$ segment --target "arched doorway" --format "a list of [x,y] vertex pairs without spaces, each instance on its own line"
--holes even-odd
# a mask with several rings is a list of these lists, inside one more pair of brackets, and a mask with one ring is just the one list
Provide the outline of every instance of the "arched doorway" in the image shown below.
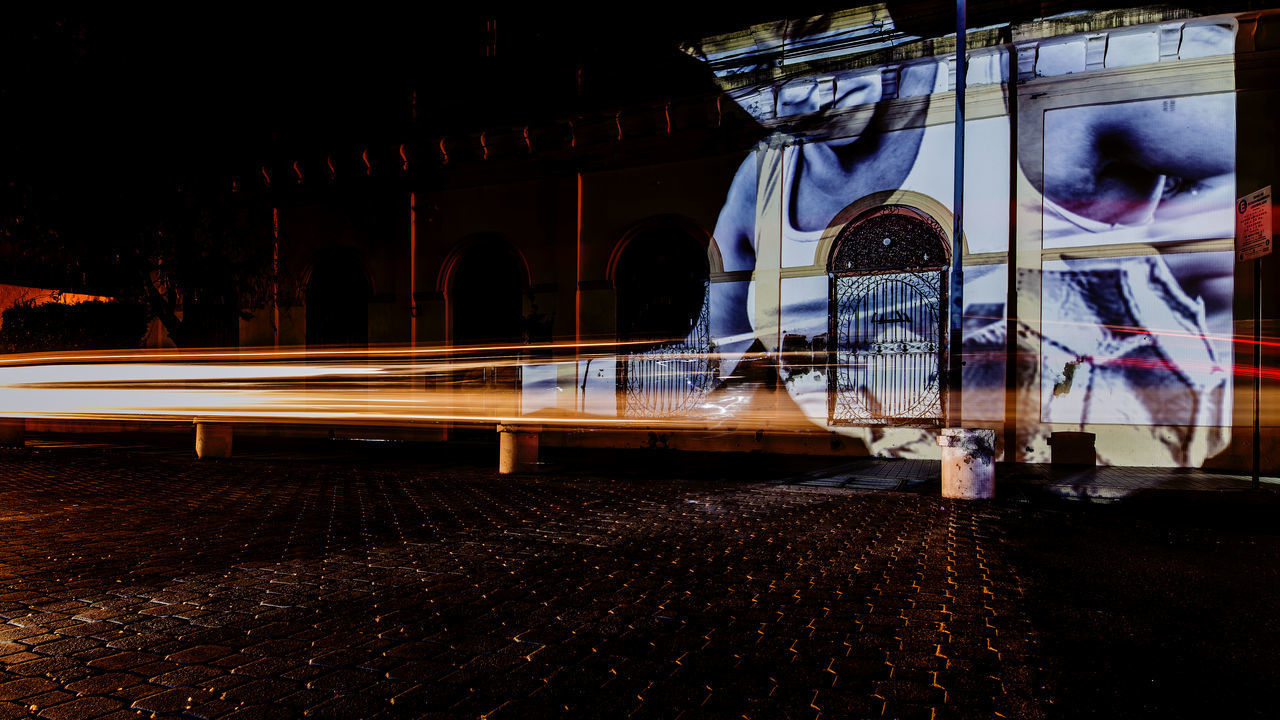
[[456,257],[449,271],[447,283],[451,343],[456,346],[484,344],[520,344],[525,340],[523,305],[528,286],[528,275],[523,260],[509,244],[497,236],[483,236],[470,241]]
[[[454,358],[467,361],[462,369],[449,373],[448,382],[452,390],[459,393],[457,404],[464,411],[491,418],[519,415],[521,406],[522,374],[520,351],[513,349],[494,350],[492,346],[524,345],[527,338],[524,310],[524,299],[529,287],[529,275],[524,260],[510,244],[498,235],[480,235],[465,240],[446,265],[445,285],[449,320],[449,341],[457,350]],[[449,430],[453,440],[489,442],[497,439],[491,428],[486,431],[475,428],[460,427]]]
[[861,214],[839,231],[828,262],[831,336],[828,413],[831,425],[901,425],[934,426],[942,424],[946,350],[942,301],[947,292],[948,246],[943,228],[929,214],[905,205],[885,205]]
[[306,294],[306,342],[308,346],[367,346],[369,341],[369,326],[368,317],[371,288],[363,260],[355,249],[347,247],[336,247],[322,252],[318,255],[311,271]]
[[618,378],[619,413],[633,417],[671,417],[689,412],[700,404],[714,382],[716,366],[710,335],[708,296],[709,266],[705,246],[683,229],[665,224],[642,230],[626,241],[612,271],[616,295],[617,340],[643,343],[619,355]]

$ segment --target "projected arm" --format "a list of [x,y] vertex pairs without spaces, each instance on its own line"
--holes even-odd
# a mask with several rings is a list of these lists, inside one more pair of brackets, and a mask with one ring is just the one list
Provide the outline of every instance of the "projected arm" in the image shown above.
[[[716,225],[714,236],[722,257],[725,272],[752,272],[755,268],[754,232],[758,170],[756,153],[751,153],[744,161],[735,175]],[[749,280],[710,282],[710,318],[712,336],[721,354],[721,378],[731,374],[742,354],[751,344],[754,336],[749,307]]]

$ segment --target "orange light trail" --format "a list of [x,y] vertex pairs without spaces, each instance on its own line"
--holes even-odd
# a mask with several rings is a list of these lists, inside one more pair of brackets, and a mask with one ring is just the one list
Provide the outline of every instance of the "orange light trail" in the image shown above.
[[[188,421],[202,416],[261,422],[402,426],[445,422],[484,425],[522,423],[581,428],[665,427],[673,429],[815,431],[821,425],[790,404],[775,402],[762,383],[743,383],[742,378],[717,378],[724,385],[704,394],[685,413],[664,417],[620,417],[617,412],[617,370],[629,352],[654,349],[654,341],[602,342],[506,344],[464,347],[378,346],[367,348],[284,348],[59,352],[0,356],[0,413],[1,417],[77,420],[129,420]],[[656,366],[669,369],[675,385],[684,384],[693,372],[714,373],[716,357],[673,353]],[[766,361],[795,369],[821,370],[829,366],[826,349],[769,354]],[[1166,361],[1120,356],[1091,358],[1094,363],[1165,373],[1172,368]],[[1192,370],[1252,376],[1251,367],[1195,365]],[[563,392],[591,394],[595,402],[579,401],[569,410],[555,398]],[[971,364],[1003,363],[1004,356],[977,352],[965,354]],[[1267,380],[1280,380],[1280,370],[1268,366],[1261,372]],[[1269,337],[1266,346],[1280,345]]]
[[[145,420],[186,421],[205,417],[257,422],[337,423],[359,425],[398,425],[447,422],[476,424],[527,423],[581,427],[620,427],[633,424],[687,428],[723,427],[724,409],[711,398],[702,410],[685,416],[636,419],[556,409],[553,393],[570,389],[545,384],[533,391],[519,382],[524,372],[563,363],[575,365],[574,349],[583,357],[612,359],[631,346],[653,343],[595,343],[577,344],[499,345],[459,348],[397,346],[393,347],[262,350],[155,350],[28,354],[0,357],[0,417],[90,420]],[[537,392],[544,394],[536,409],[526,413],[521,407]],[[733,414],[732,422],[757,426],[763,419]],[[568,353],[562,360],[541,360],[556,353]],[[672,363],[672,373],[685,373],[680,363]]]

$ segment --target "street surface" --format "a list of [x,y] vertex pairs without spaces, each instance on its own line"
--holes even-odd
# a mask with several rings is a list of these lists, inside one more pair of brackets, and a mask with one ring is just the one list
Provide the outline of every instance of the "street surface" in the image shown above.
[[620,453],[614,463],[556,467],[538,476],[497,477],[488,454],[458,458],[426,446],[411,453],[262,456],[199,464],[179,452],[51,447],[0,451],[0,718],[201,718],[380,717],[823,718],[1267,717],[1277,690],[1280,544],[1274,530],[1275,502],[1213,500],[1204,522],[1182,504],[1100,507],[1045,499],[959,504],[925,492],[860,491],[781,484],[777,463],[699,458],[651,463]]

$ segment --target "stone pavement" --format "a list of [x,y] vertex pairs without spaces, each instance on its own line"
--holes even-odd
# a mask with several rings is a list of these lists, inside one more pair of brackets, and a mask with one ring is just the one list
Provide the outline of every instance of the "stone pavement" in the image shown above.
[[[1030,492],[1068,499],[1107,502],[1154,492],[1235,492],[1251,490],[1252,477],[1247,473],[1191,468],[1122,467],[1116,466],[1085,467],[1020,464],[1011,466],[997,464],[997,494],[1025,494]],[[802,486],[872,490],[890,490],[939,491],[941,466],[939,461],[907,459],[859,458],[854,460],[815,469],[783,478],[780,482]],[[1261,487],[1272,492],[1280,488],[1280,478],[1261,477]]]
[[91,449],[0,450],[0,716],[57,719],[185,716],[196,718],[336,717],[515,718],[561,717],[712,718],[1040,718],[1051,700],[1040,643],[1024,600],[1023,577],[1009,560],[1002,523],[1018,509],[991,504],[959,505],[926,495],[787,486],[767,482],[582,474],[498,478],[489,467],[421,463],[247,459],[201,464],[182,457]]
[[[1112,501],[1155,492],[1191,493],[1202,492],[1240,492],[1252,489],[1251,474],[1219,470],[1208,470],[1197,468],[1107,467],[1085,468],[1069,466],[1023,465],[1010,468],[1003,479],[1008,483],[1034,487],[1055,496],[1083,500]],[[1265,476],[1260,478],[1260,488],[1273,492],[1280,488],[1280,479]]]

